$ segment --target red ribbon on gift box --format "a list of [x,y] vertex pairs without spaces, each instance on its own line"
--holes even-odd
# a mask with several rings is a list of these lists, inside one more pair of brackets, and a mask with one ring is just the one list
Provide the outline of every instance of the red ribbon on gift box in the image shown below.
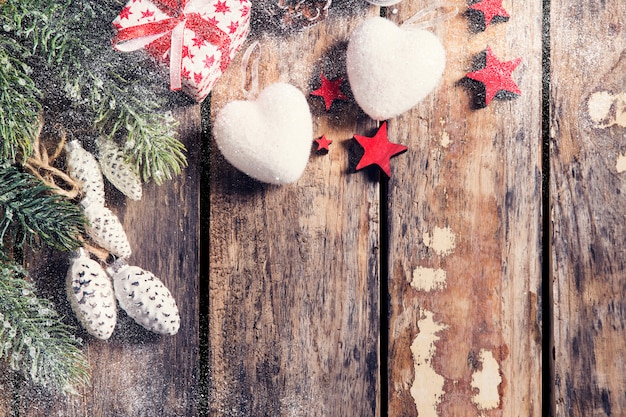
[[119,29],[112,42],[115,49],[126,52],[138,50],[144,48],[154,56],[164,57],[169,48],[170,60],[169,64],[170,72],[170,90],[178,90],[182,89],[182,64],[183,36],[185,29],[192,30],[200,38],[216,46],[221,53],[220,68],[224,72],[230,63],[230,37],[214,24],[206,20],[198,13],[184,13],[188,1],[164,0],[151,0],[153,4],[170,17],[160,21],[147,23],[125,28]]

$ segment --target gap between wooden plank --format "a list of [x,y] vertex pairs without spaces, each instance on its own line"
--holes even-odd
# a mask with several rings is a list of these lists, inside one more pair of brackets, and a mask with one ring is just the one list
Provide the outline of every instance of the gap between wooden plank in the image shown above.
[[[198,410],[199,416],[209,416],[208,394],[210,370],[209,330],[209,292],[210,268],[208,256],[201,256],[199,269],[201,278],[199,284],[199,330],[200,328],[198,387],[199,391],[198,402]],[[201,149],[200,172],[200,253],[205,254],[209,252],[209,235],[210,225],[209,210],[210,192],[209,194],[210,172],[209,156],[210,148],[210,110],[211,94],[204,102],[201,108]]]
[[379,366],[380,374],[381,417],[388,417],[388,365],[389,323],[390,304],[389,299],[390,295],[388,286],[389,274],[389,240],[388,217],[388,179],[381,174],[379,193],[379,198],[380,252],[379,267],[380,285],[379,306],[380,304],[379,317],[379,335],[380,345],[379,349],[380,361]]
[[550,92],[551,80],[551,63],[550,58],[551,48],[550,25],[550,0],[543,0],[542,33],[542,163],[542,257],[542,275],[541,280],[542,284],[541,305],[543,339],[542,344],[542,415],[547,416],[553,416],[555,411],[555,400],[553,386],[555,381],[554,374],[553,357],[552,352],[554,348],[553,329],[553,309],[552,258],[550,202],[550,136],[551,114],[551,96]]

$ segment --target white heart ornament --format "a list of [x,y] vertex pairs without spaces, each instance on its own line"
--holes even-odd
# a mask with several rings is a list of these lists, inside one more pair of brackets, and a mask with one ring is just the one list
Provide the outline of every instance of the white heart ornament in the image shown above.
[[385,120],[399,115],[409,110],[416,105],[437,86],[445,68],[445,49],[437,36],[426,30],[413,28],[409,25],[399,27],[395,23],[380,17],[373,17],[364,21],[352,32],[347,50],[346,66],[350,86],[356,101],[366,114],[375,120]]
[[262,182],[276,184],[285,184],[297,181],[303,173],[310,155],[313,133],[312,119],[307,101],[301,91],[287,83],[275,83],[264,89],[255,100],[247,101],[238,100],[229,103],[217,113],[214,123],[213,131],[216,142],[224,157],[235,167],[249,176]]

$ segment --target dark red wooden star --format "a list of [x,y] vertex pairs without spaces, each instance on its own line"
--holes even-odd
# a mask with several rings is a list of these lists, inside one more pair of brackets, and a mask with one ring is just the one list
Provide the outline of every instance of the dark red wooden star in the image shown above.
[[521,61],[521,57],[510,61],[502,62],[494,55],[489,47],[486,48],[486,58],[485,67],[476,71],[466,74],[467,78],[477,81],[483,84],[485,88],[485,106],[489,104],[492,99],[500,92],[506,92],[521,95],[521,91],[517,85],[512,79],[512,73]]
[[389,142],[387,134],[387,129],[386,122],[384,122],[373,138],[364,136],[354,135],[355,140],[364,148],[364,154],[356,167],[356,171],[371,165],[378,165],[389,178],[391,176],[390,167],[390,158],[395,156],[407,150],[406,146]]
[[334,100],[348,100],[348,99],[341,90],[341,85],[343,81],[342,77],[331,81],[327,79],[323,73],[320,73],[320,77],[322,84],[320,88],[311,92],[310,94],[316,96],[320,96],[324,98],[325,106],[327,111],[329,110]]
[[508,18],[510,17],[507,11],[503,8],[502,3],[503,0],[483,0],[479,2],[471,5],[468,8],[479,11],[484,15],[485,25],[489,25],[495,16],[496,17]]
[[324,134],[321,138],[313,140],[317,143],[318,146],[317,151],[320,152],[325,151],[329,151],[329,145],[334,141],[326,139],[325,135]]

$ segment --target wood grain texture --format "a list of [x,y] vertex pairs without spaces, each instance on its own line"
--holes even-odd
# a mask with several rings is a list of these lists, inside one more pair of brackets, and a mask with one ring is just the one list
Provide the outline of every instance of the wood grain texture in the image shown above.
[[[333,142],[327,155],[318,155],[313,149],[306,171],[298,182],[280,187],[261,184],[238,172],[224,160],[215,144],[211,141],[209,280],[209,415],[214,416],[380,416],[378,339],[379,319],[379,265],[378,184],[362,173],[354,173],[350,155],[354,152],[353,133],[370,133],[373,123],[362,117],[354,103],[336,102],[327,113],[320,97],[309,97],[309,92],[319,87],[319,75],[322,70],[329,79],[344,76],[346,38],[357,21],[378,9],[366,10],[362,4],[353,10],[328,19],[313,27],[281,36],[271,36],[255,26],[249,41],[260,40],[260,88],[279,81],[291,83],[302,91],[308,99],[314,122],[314,139],[324,134]],[[236,59],[213,91],[211,113],[215,113],[231,100],[242,99],[240,62]]]
[[[120,218],[134,251],[128,262],[151,271],[163,281],[176,300],[181,317],[180,331],[174,336],[158,336],[142,328],[120,310],[116,330],[108,341],[95,340],[84,331],[85,351],[92,369],[92,384],[75,397],[62,398],[51,396],[27,384],[18,390],[13,402],[12,413],[1,415],[77,417],[140,417],[165,416],[172,417],[197,415],[198,394],[199,300],[198,294],[199,276],[199,264],[200,110],[199,105],[190,105],[176,111],[176,117],[180,121],[179,136],[188,149],[189,166],[179,178],[159,186],[152,184],[145,186],[142,200],[138,202],[125,200],[123,195],[111,187],[107,189],[107,204]],[[56,301],[59,310],[73,320],[73,315],[65,296],[65,276],[68,266],[67,254],[50,252],[34,257],[28,265],[30,273],[49,296]]]
[[[439,87],[410,112],[389,121],[389,139],[409,146],[409,152],[393,160],[388,196],[389,242],[389,301],[390,305],[388,398],[390,416],[537,416],[541,415],[541,136],[541,1],[519,2],[506,1],[502,3],[512,17],[508,22],[488,25],[485,31],[476,33],[470,29],[466,1],[456,1],[460,14],[432,29],[443,40],[447,53],[447,67]],[[473,110],[470,92],[458,83],[472,68],[472,59],[488,46],[502,62],[521,57],[522,62],[512,75],[522,90],[522,95],[510,101],[496,99],[483,109]],[[406,1],[399,4],[391,19],[402,22],[430,3],[425,1]],[[437,275],[446,274],[443,283],[431,286]]]
[[[626,250],[626,227],[624,206],[626,177],[617,164],[620,156],[626,154],[626,125],[625,104],[617,96],[626,92],[626,10],[621,3],[584,1],[573,3],[557,0],[551,4],[551,96],[551,192],[554,301],[554,334],[555,408],[556,416],[626,416],[626,368],[624,357],[626,350],[626,287],[624,254]],[[606,94],[606,106],[595,100],[597,94]]]

